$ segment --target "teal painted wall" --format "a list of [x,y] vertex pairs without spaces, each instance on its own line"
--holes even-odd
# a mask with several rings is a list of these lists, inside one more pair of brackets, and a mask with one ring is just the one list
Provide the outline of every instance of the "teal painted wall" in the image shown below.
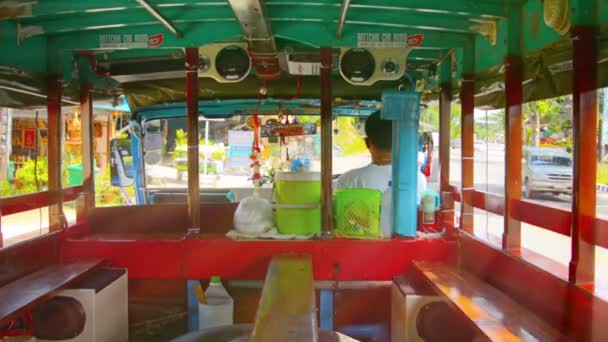
[[46,59],[47,53],[47,40],[44,36],[34,37],[23,41],[19,47],[17,37],[17,24],[13,21],[0,21],[0,65],[6,65],[15,67],[21,69],[36,72],[44,72],[47,68],[47,63]]
[[524,41],[524,53],[527,53],[538,50],[547,45],[547,43],[559,40],[562,37],[554,30],[544,24],[543,5],[539,0],[530,0],[524,7],[524,25],[523,29]]

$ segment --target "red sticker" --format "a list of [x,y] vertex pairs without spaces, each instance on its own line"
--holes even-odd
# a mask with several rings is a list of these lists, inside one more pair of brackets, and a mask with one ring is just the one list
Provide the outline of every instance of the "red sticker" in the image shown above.
[[21,147],[23,148],[30,149],[35,149],[36,147],[36,130],[33,128],[26,128],[22,130],[22,143]]
[[424,35],[422,34],[414,34],[416,35],[411,35],[407,37],[407,41],[408,47],[418,47],[422,45],[424,40]]
[[161,46],[164,40],[164,34],[160,33],[162,34],[151,35],[153,36],[148,37],[148,46],[151,47],[156,47]]

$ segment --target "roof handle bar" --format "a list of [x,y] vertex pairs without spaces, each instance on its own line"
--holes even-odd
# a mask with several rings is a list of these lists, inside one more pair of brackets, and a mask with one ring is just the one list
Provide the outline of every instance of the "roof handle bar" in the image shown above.
[[339,40],[342,36],[343,30],[345,22],[348,9],[350,5],[350,0],[343,0],[341,8],[341,11],[340,15],[337,29],[336,36]]
[[180,38],[183,36],[181,32],[176,29],[171,22],[170,22],[166,19],[153,7],[145,0],[136,0],[136,1],[162,24],[178,38]]

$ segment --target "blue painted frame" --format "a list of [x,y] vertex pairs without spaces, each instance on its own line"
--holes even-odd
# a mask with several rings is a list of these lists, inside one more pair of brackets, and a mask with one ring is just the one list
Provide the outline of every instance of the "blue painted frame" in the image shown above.
[[417,92],[407,92],[389,91],[382,94],[382,108],[381,115],[383,119],[393,120],[392,180],[392,199],[393,233],[408,237],[416,237],[417,227],[417,184],[419,168],[417,163],[418,145],[418,140],[421,94]]
[[[258,99],[228,100],[206,101],[199,101],[199,114],[211,117],[217,116],[238,115],[244,111],[249,111],[257,107],[260,110],[272,110],[280,107],[292,110],[299,108],[318,109],[320,114],[320,101],[317,99],[299,99],[290,101],[286,101],[269,98],[264,100],[258,105]],[[177,102],[173,103],[148,106],[140,108],[133,113],[132,119],[139,122],[161,118],[180,117],[186,117],[186,102]],[[346,106],[336,106],[333,113],[338,116],[368,116],[378,110],[375,108],[367,108],[364,106],[376,106],[381,103],[378,101],[360,101],[361,108],[357,108]],[[320,115],[318,113],[310,115]]]
[[141,139],[135,134],[130,134],[132,158],[135,179],[134,180],[136,203],[139,205],[146,204],[146,198],[144,180],[144,176],[142,172],[143,162],[142,150],[142,146]]
[[[229,115],[240,115],[239,112],[248,111],[256,107],[260,110],[269,110],[276,109],[280,106],[291,110],[302,107],[320,110],[320,101],[317,99],[301,99],[289,101],[277,100],[269,98],[258,105],[258,99],[228,100],[206,101],[199,101],[199,113],[208,117],[219,117]],[[143,122],[156,119],[186,117],[186,102],[172,103],[148,106],[140,108],[132,114],[132,120],[141,125]],[[141,139],[134,134],[131,134],[131,145],[135,177],[135,184],[136,204],[141,205],[146,203],[145,185],[143,171],[143,161]],[[380,101],[360,101],[361,108],[347,107],[334,107],[334,114],[337,116],[347,116],[354,117],[361,116],[366,117],[378,110],[375,108],[369,108],[365,106],[377,106]],[[320,115],[318,113],[310,115]]]

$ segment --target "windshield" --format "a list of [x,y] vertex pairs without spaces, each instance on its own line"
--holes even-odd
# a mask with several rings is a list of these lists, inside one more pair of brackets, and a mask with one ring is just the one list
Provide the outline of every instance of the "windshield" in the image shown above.
[[572,158],[564,156],[542,155],[532,155],[530,159],[530,165],[538,165],[559,166],[568,167],[572,166]]
[[[252,116],[237,115],[227,118],[208,119],[199,117],[199,159],[200,187],[224,189],[252,187],[251,176],[251,150],[254,138]],[[270,183],[277,171],[288,171],[292,160],[299,158],[307,161],[310,171],[320,171],[320,139],[319,116],[261,116],[260,142],[263,182]],[[186,117],[149,120],[144,123],[144,155],[146,183],[147,188],[187,188],[187,138]],[[334,120],[333,171],[334,175],[369,164],[370,158],[364,142],[363,119],[351,117],[341,117]]]

